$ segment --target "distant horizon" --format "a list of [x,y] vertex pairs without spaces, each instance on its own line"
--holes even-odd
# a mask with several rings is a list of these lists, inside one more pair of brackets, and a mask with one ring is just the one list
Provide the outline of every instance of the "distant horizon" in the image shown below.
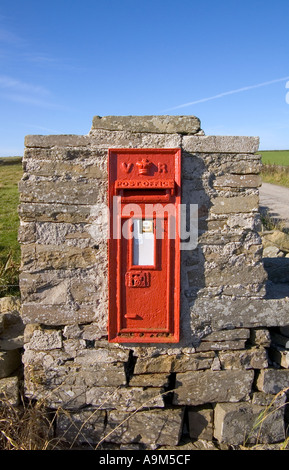
[[[257,153],[258,152],[289,152],[289,148],[287,149],[258,149]],[[7,158],[23,158],[24,155],[0,155],[0,159]],[[288,164],[289,166],[289,162],[288,160]]]

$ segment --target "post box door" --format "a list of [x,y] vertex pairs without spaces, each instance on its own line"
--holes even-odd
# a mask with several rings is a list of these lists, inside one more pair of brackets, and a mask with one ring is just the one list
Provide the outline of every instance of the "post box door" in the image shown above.
[[123,333],[144,332],[150,329],[151,333],[151,338],[156,337],[161,334],[165,335],[169,334],[170,328],[170,306],[173,299],[168,285],[170,264],[169,247],[167,236],[167,219],[158,221],[165,237],[161,240],[156,238],[156,219],[133,219],[131,227],[132,231],[130,237],[125,238],[121,244],[121,264],[120,281],[126,287],[120,290],[120,311],[124,313],[121,317],[121,329]]
[[[179,342],[179,328],[180,266],[178,224],[178,212],[177,207],[180,201],[180,149],[114,149],[109,151],[109,187],[110,233],[108,250],[109,260],[109,342]],[[151,162],[149,170],[144,170],[143,161]],[[117,214],[112,212],[118,207]],[[131,212],[132,207],[138,210]],[[117,230],[113,227],[116,221]],[[118,205],[113,201],[116,197]]]

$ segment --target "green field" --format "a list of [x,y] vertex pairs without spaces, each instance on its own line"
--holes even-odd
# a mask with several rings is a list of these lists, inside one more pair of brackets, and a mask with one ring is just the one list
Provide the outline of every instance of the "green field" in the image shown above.
[[262,155],[262,163],[264,164],[284,166],[289,166],[289,150],[271,150],[269,151],[259,151],[258,153]]
[[289,150],[282,150],[274,151],[263,151],[257,152],[262,155],[262,160],[263,166],[261,176],[262,174],[262,181],[268,183],[289,187]]
[[18,183],[22,175],[22,168],[21,157],[9,158],[0,158],[0,297],[8,295],[14,295],[18,293],[18,276],[20,261],[20,248],[17,240],[17,236],[19,224],[19,220],[17,212],[17,208],[19,199],[18,192]]

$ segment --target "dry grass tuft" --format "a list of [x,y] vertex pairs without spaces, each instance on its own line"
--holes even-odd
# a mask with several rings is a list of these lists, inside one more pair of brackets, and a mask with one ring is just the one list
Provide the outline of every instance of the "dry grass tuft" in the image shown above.
[[12,406],[6,398],[1,398],[0,403],[0,450],[50,450],[53,437],[53,419],[51,420],[47,411],[42,403],[24,402],[19,406]]

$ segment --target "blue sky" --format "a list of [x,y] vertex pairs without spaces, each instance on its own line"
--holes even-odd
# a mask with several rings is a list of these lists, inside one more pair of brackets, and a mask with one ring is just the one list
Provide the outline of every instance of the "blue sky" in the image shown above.
[[289,0],[262,1],[256,0],[210,0],[206,1],[184,0],[74,0],[51,0],[44,2],[32,0],[0,0],[0,156],[23,155],[25,134],[88,134],[94,115],[135,115],[159,114],[196,115],[201,119],[202,127],[207,135],[260,135],[260,149],[289,149],[289,39],[288,30]]

